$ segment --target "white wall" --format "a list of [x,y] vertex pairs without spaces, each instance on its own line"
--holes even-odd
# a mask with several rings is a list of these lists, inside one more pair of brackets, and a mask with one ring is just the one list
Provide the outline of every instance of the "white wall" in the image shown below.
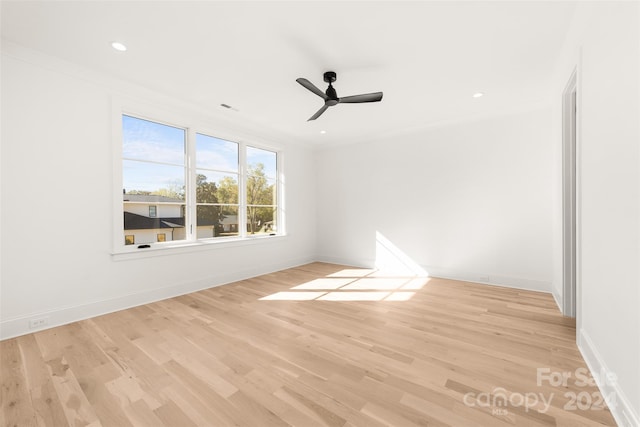
[[[606,394],[612,393],[618,406],[612,411],[620,425],[640,426],[640,156],[640,127],[639,8],[637,2],[593,2],[581,4],[564,48],[554,85],[557,94],[552,132],[556,161],[555,172],[556,182],[561,183],[561,93],[574,67],[578,72],[578,262],[577,323],[578,344],[587,362],[595,373],[606,372],[617,376],[617,382],[600,384]],[[562,295],[561,186],[555,191],[554,226],[554,292],[559,299]]]
[[[2,338],[28,332],[28,319],[46,315],[53,325],[251,276],[312,261],[315,248],[315,201],[309,189],[314,187],[314,164],[311,152],[287,141],[276,140],[284,149],[286,172],[287,236],[261,240],[242,245],[208,245],[210,249],[187,252],[172,250],[171,255],[118,260],[112,256],[113,191],[122,192],[112,186],[111,95],[139,96],[145,101],[162,105],[173,102],[181,109],[180,102],[104,77],[14,46],[3,45],[2,64],[2,235],[0,333]],[[231,126],[220,120],[221,126]]]
[[551,291],[552,148],[550,141],[550,112],[547,108],[439,127],[371,142],[328,149],[318,153],[318,252],[321,259],[364,265],[376,265],[376,232],[380,233],[400,250],[434,276],[450,277],[546,291]]

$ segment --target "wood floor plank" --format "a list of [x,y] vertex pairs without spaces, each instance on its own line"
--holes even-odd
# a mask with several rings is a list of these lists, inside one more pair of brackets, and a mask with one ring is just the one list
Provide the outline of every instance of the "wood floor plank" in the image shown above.
[[[538,378],[538,368],[561,374],[587,368],[575,344],[575,320],[562,317],[549,294],[435,278],[404,277],[379,271],[322,263],[313,263],[173,298],[0,342],[1,364],[0,425],[5,426],[210,426],[353,426],[370,427],[393,426],[614,426],[614,420],[606,406],[572,410],[571,397],[583,391],[595,397],[598,388],[571,383],[557,387]],[[524,401],[541,396],[548,400]]]
[[16,340],[19,346],[25,374],[27,382],[27,387],[30,392],[31,401],[37,417],[38,425],[63,425],[66,421],[64,411],[58,398],[51,378],[42,358],[41,353],[33,335],[26,335]]
[[53,385],[60,400],[69,425],[98,426],[102,425],[99,420],[96,414],[95,409],[89,402],[71,367],[63,357],[58,359],[52,359],[46,362],[51,376],[53,380]]
[[0,342],[0,356],[2,384],[0,391],[0,405],[1,409],[0,418],[2,425],[11,426],[37,426],[37,421],[36,408],[32,405],[31,398],[28,387],[28,383],[17,339],[13,339]]

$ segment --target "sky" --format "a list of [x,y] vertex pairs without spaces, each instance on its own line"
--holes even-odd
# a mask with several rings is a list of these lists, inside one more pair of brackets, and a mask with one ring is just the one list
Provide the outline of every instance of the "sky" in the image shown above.
[[[187,133],[185,129],[123,115],[122,127],[123,143],[123,186],[126,190],[155,191],[161,188],[182,188],[185,183],[185,146]],[[197,172],[206,175],[209,181],[217,182],[225,176],[230,176],[237,180],[239,144],[199,133],[196,136],[196,162]],[[271,178],[276,178],[276,153],[258,148],[247,146],[246,157],[248,166],[263,163],[266,175]]]

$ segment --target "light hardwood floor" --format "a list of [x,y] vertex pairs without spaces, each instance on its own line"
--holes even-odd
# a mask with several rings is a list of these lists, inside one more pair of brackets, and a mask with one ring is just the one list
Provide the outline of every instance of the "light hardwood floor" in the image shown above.
[[[599,404],[597,388],[576,383],[575,371],[586,366],[575,345],[575,322],[560,315],[551,295],[449,280],[388,277],[372,271],[322,263],[315,263],[67,325],[1,342],[1,426],[232,426],[385,426],[446,425],[457,426],[583,426],[615,424],[608,409]],[[565,372],[572,375],[563,386],[554,387],[545,379],[538,379],[538,367],[555,378]],[[540,399],[551,402],[548,409]]]

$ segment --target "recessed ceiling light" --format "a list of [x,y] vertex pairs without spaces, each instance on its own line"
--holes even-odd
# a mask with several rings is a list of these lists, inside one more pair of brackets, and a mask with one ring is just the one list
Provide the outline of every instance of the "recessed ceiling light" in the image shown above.
[[321,134],[326,134],[326,131],[325,130],[321,130],[320,133]]
[[122,51],[126,51],[127,49],[127,47],[123,44],[119,42],[112,42],[111,45],[115,50]]
[[483,92],[477,92],[472,95],[474,99],[475,98],[479,98],[485,95],[484,94]]

